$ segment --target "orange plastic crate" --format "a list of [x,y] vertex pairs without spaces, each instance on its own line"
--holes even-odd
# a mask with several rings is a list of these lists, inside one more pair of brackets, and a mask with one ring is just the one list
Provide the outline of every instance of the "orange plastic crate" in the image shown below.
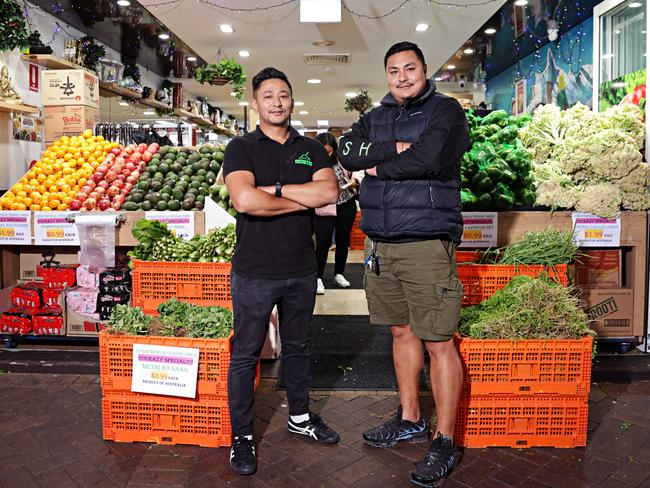
[[134,267],[132,273],[132,304],[141,308],[148,313],[157,314],[157,306],[172,298],[202,306],[222,306],[232,308],[230,281],[231,263],[167,262],[134,260]]
[[209,339],[151,336],[132,336],[108,334],[102,331],[99,338],[100,370],[100,380],[103,391],[118,391],[131,392],[133,343],[164,346],[196,348],[200,349],[199,358],[197,388],[197,395],[215,395],[227,397],[227,383],[231,349],[232,334],[227,339]]
[[170,445],[187,444],[208,447],[230,446],[231,442],[231,428],[227,400],[211,397],[201,397],[197,400],[155,395],[123,392],[109,392],[103,391],[102,407],[103,439],[120,442],[151,442]]
[[477,263],[480,258],[482,254],[482,251],[462,251],[456,250],[456,261],[459,263]]
[[558,265],[553,268],[546,267],[542,265],[522,265],[516,266],[512,265],[484,264],[464,264],[458,267],[458,277],[464,287],[464,293],[462,302],[463,306],[475,305],[486,299],[505,287],[514,276],[523,275],[535,277],[547,272],[550,278],[555,280],[564,285],[568,285],[568,264]]
[[357,213],[352,229],[350,237],[350,250],[363,250],[365,241],[366,235],[359,227],[360,217],[360,212]]
[[515,395],[544,393],[549,394],[578,395],[588,395],[590,389],[592,358],[593,338],[554,340],[549,339],[534,340],[480,339],[463,338],[456,336],[455,340],[464,366],[464,377],[463,394],[468,395],[508,394]]
[[577,396],[547,395],[540,394],[527,396],[495,395],[461,397],[456,419],[455,439],[458,444],[470,448],[501,447],[523,448],[536,447],[547,447],[570,448],[585,446],[587,438],[588,400],[586,395]]

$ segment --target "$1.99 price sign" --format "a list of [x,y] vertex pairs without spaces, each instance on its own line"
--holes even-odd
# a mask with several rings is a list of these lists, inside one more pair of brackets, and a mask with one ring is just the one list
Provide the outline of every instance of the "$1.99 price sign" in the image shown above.
[[482,248],[496,247],[497,243],[498,219],[498,214],[495,212],[463,212],[464,228],[462,242],[459,247]]
[[574,212],[572,216],[574,232],[574,243],[580,247],[620,247],[621,222],[619,217],[615,219],[608,219],[595,216],[588,213],[582,213]]

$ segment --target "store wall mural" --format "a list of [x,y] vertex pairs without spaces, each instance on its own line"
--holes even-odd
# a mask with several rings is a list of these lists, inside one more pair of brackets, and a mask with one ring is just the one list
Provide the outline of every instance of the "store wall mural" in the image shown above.
[[593,95],[593,62],[593,19],[590,18],[561,35],[556,41],[547,43],[538,50],[520,60],[496,76],[487,81],[487,99],[493,109],[504,109],[513,114],[527,112],[529,113],[540,104],[554,103],[563,108],[567,108],[579,102],[591,107]]

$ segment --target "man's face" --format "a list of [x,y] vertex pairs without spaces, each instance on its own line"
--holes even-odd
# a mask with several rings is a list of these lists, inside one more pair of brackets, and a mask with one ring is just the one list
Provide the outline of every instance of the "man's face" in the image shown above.
[[403,51],[390,56],[387,61],[386,71],[389,90],[398,103],[402,104],[408,99],[416,96],[423,90],[426,84],[427,74],[427,66],[420,61],[414,51]]
[[254,98],[252,107],[254,111],[258,113],[260,120],[267,124],[271,125],[282,126],[286,125],[293,109],[293,99],[289,87],[283,80],[272,78],[262,82]]

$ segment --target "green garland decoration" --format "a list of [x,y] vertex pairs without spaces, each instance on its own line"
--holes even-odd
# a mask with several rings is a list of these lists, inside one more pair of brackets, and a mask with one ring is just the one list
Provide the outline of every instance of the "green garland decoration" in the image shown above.
[[84,60],[84,66],[88,69],[96,72],[99,59],[106,55],[106,50],[104,46],[96,44],[94,39],[88,35],[79,40],[81,46],[81,50]]
[[22,9],[14,0],[0,0],[0,51],[11,51],[17,48],[24,49],[29,47],[27,30]]

